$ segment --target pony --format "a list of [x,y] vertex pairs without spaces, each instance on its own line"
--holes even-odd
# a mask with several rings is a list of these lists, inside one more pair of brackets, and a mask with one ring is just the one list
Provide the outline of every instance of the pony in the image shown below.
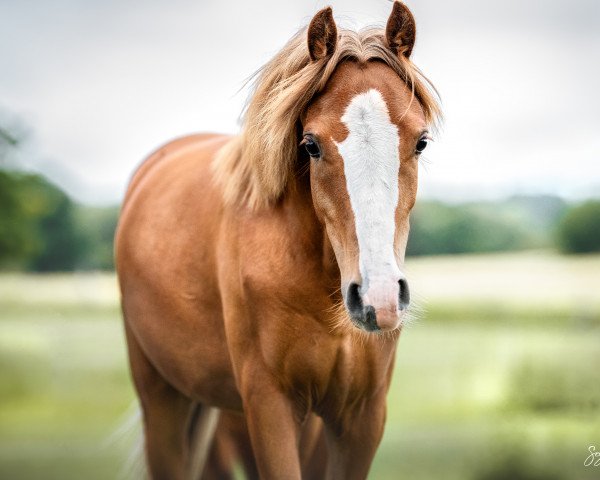
[[352,480],[366,478],[385,427],[386,403],[398,338],[408,314],[411,293],[403,269],[410,213],[416,198],[419,159],[441,115],[435,90],[410,59],[416,36],[414,16],[402,2],[395,2],[385,28],[368,28],[358,32],[337,28],[331,8],[324,9],[258,72],[239,135],[197,134],[174,140],[151,154],[136,171],[127,190],[116,233],[115,251],[130,369],[143,416],[146,462],[152,479],[183,479],[227,473],[227,451],[243,455],[247,472],[264,479],[327,478]]

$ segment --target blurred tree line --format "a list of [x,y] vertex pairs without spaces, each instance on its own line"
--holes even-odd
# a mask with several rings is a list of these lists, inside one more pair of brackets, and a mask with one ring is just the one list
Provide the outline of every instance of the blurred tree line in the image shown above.
[[[77,204],[58,187],[39,174],[26,172],[10,165],[9,158],[12,151],[19,147],[20,138],[0,126],[0,269],[36,271],[108,270],[113,268],[113,237],[117,222],[118,207],[94,207]],[[420,201],[411,216],[411,231],[407,251],[407,255],[428,255],[495,252],[557,247],[564,253],[578,253],[600,251],[600,201],[589,201],[572,207],[559,197],[549,196],[516,196],[500,202],[474,202],[451,205],[437,201]]]
[[8,170],[0,170],[0,268],[12,270],[43,271],[104,270],[113,268],[112,251],[113,238],[118,212],[118,207],[92,207],[76,204],[59,188],[51,183],[41,175]]
[[591,200],[581,204],[576,207],[569,210],[561,219],[557,228],[557,240],[559,248],[566,253],[575,253],[596,252],[600,251],[600,201],[596,200]]
[[[557,247],[564,253],[579,253],[600,251],[600,201],[590,201],[571,207],[559,197],[514,197],[501,202],[476,202],[451,205],[435,201],[420,201],[411,216],[411,232],[407,251],[407,255],[429,255],[495,252]],[[118,216],[118,207],[94,207],[77,204],[60,189],[38,174],[0,169],[0,269],[38,271],[108,270],[113,268],[113,238]]]
[[0,269],[8,270],[47,271],[64,271],[98,269],[104,270],[113,268],[112,247],[118,212],[118,207],[91,207],[77,204],[58,187],[39,174],[22,171],[13,160],[15,152],[19,149],[26,135],[20,125],[12,124],[10,128],[0,126]]
[[561,253],[572,254],[600,252],[600,200],[590,200],[574,205],[569,204],[560,197],[542,195],[538,196],[514,196],[503,201],[462,203],[458,205],[450,205],[439,202],[429,201],[417,203],[411,218],[411,229],[407,251],[407,255],[422,255],[476,253],[509,251],[545,248],[557,248]]
[[485,202],[471,202],[454,205],[433,201],[418,202],[411,216],[411,231],[407,251],[407,255],[452,254],[495,252],[520,250],[536,248],[547,248],[553,246],[555,225],[568,209],[566,202],[559,197],[549,196],[515,196],[503,201]]

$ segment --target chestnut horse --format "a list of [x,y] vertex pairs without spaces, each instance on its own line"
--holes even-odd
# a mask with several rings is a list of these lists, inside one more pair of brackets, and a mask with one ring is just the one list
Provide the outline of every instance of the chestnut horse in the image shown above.
[[[238,137],[202,133],[173,141],[152,154],[135,173],[126,196],[116,236],[116,259],[131,369],[143,413],[147,465],[152,479],[184,479],[219,471],[219,455],[227,445],[236,447],[250,475],[266,479],[298,479],[311,476],[350,480],[365,479],[383,433],[387,398],[397,341],[409,304],[408,284],[402,270],[409,227],[409,214],[416,198],[419,156],[428,143],[428,131],[440,114],[429,84],[410,60],[415,38],[415,20],[405,5],[396,1],[385,29],[337,30],[330,7],[322,10],[258,74]],[[216,444],[209,456],[216,429]]]

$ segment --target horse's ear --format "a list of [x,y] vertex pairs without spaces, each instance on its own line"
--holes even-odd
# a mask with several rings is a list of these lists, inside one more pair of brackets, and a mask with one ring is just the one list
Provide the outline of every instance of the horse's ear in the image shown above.
[[326,7],[315,14],[309,25],[307,38],[308,44],[308,48],[310,57],[313,61],[328,57],[334,52],[337,42],[337,29],[334,21],[331,7]]
[[416,27],[414,18],[407,6],[400,1],[395,0],[392,11],[387,23],[385,35],[388,46],[397,56],[402,55],[409,59],[413,49],[416,37]]

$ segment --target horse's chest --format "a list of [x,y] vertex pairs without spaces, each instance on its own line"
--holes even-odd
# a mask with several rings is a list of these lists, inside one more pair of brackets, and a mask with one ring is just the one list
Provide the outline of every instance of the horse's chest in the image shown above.
[[326,402],[335,402],[340,408],[345,400],[353,401],[352,399],[368,394],[369,390],[374,388],[373,375],[380,376],[386,372],[373,372],[372,363],[365,354],[364,349],[358,349],[347,342],[336,342],[332,344],[326,341],[313,340],[312,342],[304,342],[287,352],[285,366],[283,374],[288,380],[288,384],[292,395],[297,394],[310,398],[311,404],[316,405]]

